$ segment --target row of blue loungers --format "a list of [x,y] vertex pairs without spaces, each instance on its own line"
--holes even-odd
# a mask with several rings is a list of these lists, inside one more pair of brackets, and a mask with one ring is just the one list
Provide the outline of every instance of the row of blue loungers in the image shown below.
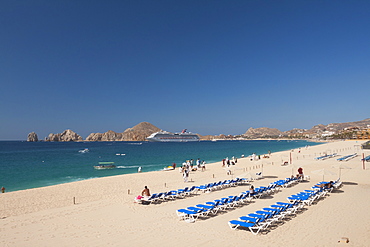
[[[239,220],[232,220],[228,222],[230,228],[235,230],[240,227],[248,229],[256,236],[261,230],[267,230],[269,226],[275,223],[282,222],[286,218],[297,214],[300,210],[306,206],[310,206],[313,202],[317,202],[321,198],[325,197],[328,192],[331,192],[332,188],[330,189],[326,189],[319,187],[320,183],[313,186],[311,190],[306,190],[302,192],[292,195],[287,198],[289,202],[278,202],[274,204],[269,207],[262,208],[262,209],[248,215],[239,217]],[[333,185],[334,188],[338,188],[341,184],[341,183],[338,179]],[[321,183],[327,183],[326,181]]]
[[365,161],[369,162],[370,160],[370,155],[368,156],[367,156],[364,158],[360,160]]
[[297,211],[301,208],[303,204],[295,203],[278,202],[268,207],[266,207],[253,213],[251,213],[245,216],[241,216],[238,220],[232,220],[228,222],[230,228],[235,230],[239,227],[247,228],[256,236],[260,231],[268,228],[272,224],[282,220],[286,217],[297,213]]
[[147,201],[151,203],[163,202],[169,200],[173,200],[178,198],[182,198],[196,194],[200,191],[205,192],[209,192],[213,191],[227,188],[233,186],[241,185],[248,181],[247,180],[243,178],[235,178],[235,179],[216,182],[198,186],[186,187],[183,189],[173,190],[166,192],[156,193],[152,194],[150,198]]
[[328,155],[330,154],[328,154],[318,157],[314,158],[317,160],[323,160],[338,156],[338,154],[336,153],[332,154]]
[[358,156],[357,153],[353,153],[355,154],[347,155],[337,159],[337,161],[347,161],[354,158]]
[[295,178],[288,178],[284,180],[279,180],[270,184],[269,186],[265,187],[263,186],[256,188],[254,193],[250,193],[249,191],[245,191],[236,196],[230,196],[201,204],[196,205],[185,209],[178,209],[176,212],[178,217],[186,222],[191,223],[196,221],[200,217],[206,217],[210,214],[216,215],[220,211],[230,209],[244,204],[249,202],[253,199],[258,199],[265,196],[278,192],[281,187],[285,187],[289,184],[291,185],[298,180]]

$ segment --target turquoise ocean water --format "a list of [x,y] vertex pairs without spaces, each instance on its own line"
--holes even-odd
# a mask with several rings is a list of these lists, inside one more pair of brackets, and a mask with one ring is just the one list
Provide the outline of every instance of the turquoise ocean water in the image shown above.
[[[143,167],[141,172],[156,171],[175,163],[179,165],[186,160],[199,158],[209,163],[221,161],[225,157],[236,157],[247,156],[253,153],[265,155],[268,151],[275,152],[292,149],[309,145],[315,145],[320,144],[306,141],[269,141],[221,141],[213,142],[209,141],[178,143],[125,142],[36,142],[8,141],[0,141],[0,187],[4,186],[7,192],[47,186],[87,179],[132,173],[136,173],[139,166]],[[115,162],[117,169],[107,170],[96,170],[92,167],[102,161]],[[88,153],[77,152],[85,148],[90,149]]]

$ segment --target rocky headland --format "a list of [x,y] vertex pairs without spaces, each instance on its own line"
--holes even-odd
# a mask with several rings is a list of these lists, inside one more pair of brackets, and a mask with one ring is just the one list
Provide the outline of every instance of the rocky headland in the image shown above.
[[[332,123],[327,125],[319,124],[314,126],[310,129],[301,129],[295,128],[291,130],[283,132],[278,129],[274,128],[260,127],[262,128],[249,128],[244,134],[238,135],[226,135],[222,134],[217,136],[209,135],[203,136],[198,134],[201,140],[226,139],[233,139],[238,138],[249,139],[272,138],[270,139],[283,138],[299,138],[312,139],[321,138],[329,136],[335,137],[340,139],[347,138],[343,133],[347,133],[350,139],[353,134],[352,130],[370,129],[370,118],[356,122],[338,123]],[[73,131],[68,129],[61,133],[57,134],[52,133],[44,140],[47,141],[58,142],[81,141],[146,141],[146,138],[153,133],[160,131],[161,129],[147,122],[141,122],[139,124],[120,133],[110,130],[104,133],[91,133],[85,140],[79,135]],[[37,135],[34,131],[28,134],[27,142],[38,141]],[[364,133],[368,135],[368,131]]]
[[272,128],[262,127],[260,128],[250,128],[245,132],[244,136],[245,136],[252,139],[257,138],[263,138],[268,137],[270,138],[275,137],[275,138],[279,137],[284,133],[279,130],[275,128]]
[[68,129],[61,133],[56,134],[50,133],[46,139],[45,140],[45,141],[52,142],[68,142],[83,141],[83,138],[72,130]]
[[111,130],[108,131],[104,133],[91,133],[86,139],[86,141],[145,141],[148,136],[153,133],[160,131],[161,130],[157,127],[147,122],[142,122],[137,125],[131,128],[126,129],[124,132],[120,133],[115,132]]

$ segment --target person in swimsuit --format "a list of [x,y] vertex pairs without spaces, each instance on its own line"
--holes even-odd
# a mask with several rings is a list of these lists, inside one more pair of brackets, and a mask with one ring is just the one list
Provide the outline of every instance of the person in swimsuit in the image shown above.
[[144,189],[141,194],[144,198],[144,199],[148,199],[150,196],[150,192],[147,186],[145,186]]

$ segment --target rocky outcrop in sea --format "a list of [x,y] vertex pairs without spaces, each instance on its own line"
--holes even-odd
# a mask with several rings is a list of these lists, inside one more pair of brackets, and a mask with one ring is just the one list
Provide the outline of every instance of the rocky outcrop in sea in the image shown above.
[[34,132],[32,132],[28,134],[27,141],[30,142],[38,142],[38,137],[36,133]]
[[44,140],[46,141],[53,142],[66,142],[79,141],[83,141],[83,138],[72,130],[68,129],[61,133],[56,134],[50,133],[48,137]]
[[121,141],[122,139],[122,133],[118,133],[111,130],[108,131],[104,133],[91,133],[86,139],[86,141]]

